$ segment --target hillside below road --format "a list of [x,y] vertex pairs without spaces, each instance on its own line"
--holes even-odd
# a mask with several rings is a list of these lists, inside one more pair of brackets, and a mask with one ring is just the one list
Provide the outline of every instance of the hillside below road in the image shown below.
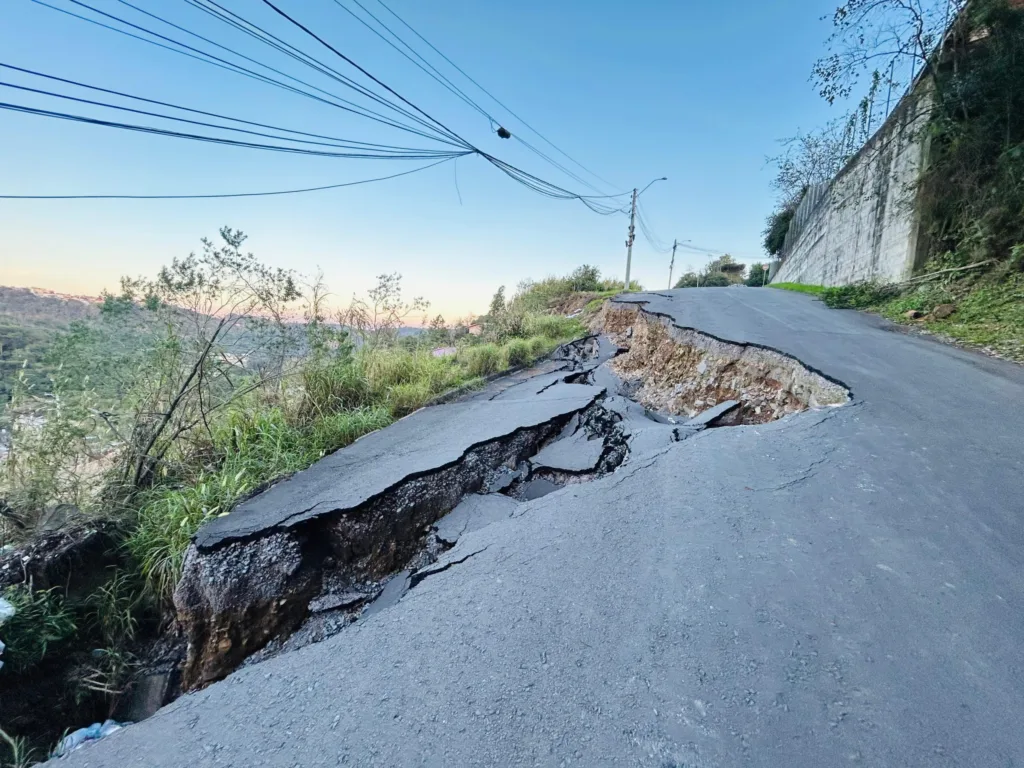
[[463,535],[401,600],[324,641],[252,665],[71,756],[61,765],[118,768],[125,766],[627,766],[695,768],[734,766],[1007,766],[1024,764],[1024,672],[1019,645],[1024,634],[1024,369],[902,333],[875,317],[829,309],[803,295],[765,289],[728,288],[627,295],[618,301],[723,340],[775,349],[849,388],[853,398],[848,405],[808,410],[766,424],[713,428],[642,454],[634,451],[614,472],[516,505],[511,515]]

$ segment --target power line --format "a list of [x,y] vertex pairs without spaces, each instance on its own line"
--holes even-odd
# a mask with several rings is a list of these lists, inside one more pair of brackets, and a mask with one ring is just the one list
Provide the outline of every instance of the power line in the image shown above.
[[[78,115],[36,108],[4,102],[0,102],[0,109],[28,114],[144,133],[192,140],[223,145],[322,157],[339,157],[351,159],[397,159],[366,153],[342,153],[239,141],[232,139],[179,132],[154,127],[110,121]],[[438,153],[418,156],[403,155],[401,159],[431,159],[442,156]],[[472,153],[471,151],[445,153],[446,159]]]
[[[407,54],[344,4],[341,0],[333,0],[336,4],[361,23],[419,68],[486,118],[493,124],[500,124],[498,120],[456,86],[397,33],[369,10],[358,0],[351,1],[420,60],[422,64],[414,60]],[[517,134],[515,138],[528,149],[576,181],[600,194],[601,190],[535,147]],[[478,84],[402,19],[392,12],[398,19],[423,41],[479,87]],[[390,8],[381,3],[390,12]]]
[[[206,13],[251,37],[328,77],[337,81],[360,94],[409,118],[440,135],[443,135],[433,126],[394,103],[368,89],[307,53],[285,41],[213,0],[184,0],[190,5]],[[366,110],[373,114],[379,114],[370,110]],[[126,0],[118,1],[127,4]]]
[[295,19],[279,8],[270,0],[262,0],[262,2],[284,18],[327,48],[359,71],[365,76],[386,90],[407,105],[441,128],[449,136],[469,146],[468,142],[441,122],[399,94],[393,89],[377,78],[303,24]]
[[[426,159],[433,156],[451,155],[451,151],[435,150],[375,150],[372,155],[365,146],[336,143],[343,140],[328,142],[299,139],[194,120],[87,99],[0,81],[0,87],[6,87],[76,102],[200,126],[311,145],[363,150],[365,154],[355,155],[335,154],[331,156],[349,156],[364,159]],[[248,143],[241,143],[248,147],[266,149],[288,149],[277,146]],[[196,135],[171,132],[167,134],[187,138],[197,138]],[[100,124],[121,128],[127,124],[121,124],[101,122]],[[60,113],[46,115],[44,111],[39,111],[40,115],[65,117]],[[215,115],[221,119],[233,121],[233,118]],[[180,109],[187,108],[168,105]],[[205,141],[213,137],[203,137]]]
[[411,148],[357,141],[279,127],[267,124],[226,116],[211,112],[185,107],[171,103],[139,96],[120,91],[100,87],[0,62],[0,67],[39,77],[121,97],[172,108],[234,122],[317,138],[321,138],[356,145],[386,149],[398,149],[410,151],[419,151]]
[[287,190],[261,192],[241,193],[177,195],[0,195],[0,199],[165,199],[204,199],[272,196],[296,194],[335,189],[388,180],[430,169],[454,158],[446,158],[436,162],[414,169],[386,176],[338,184]]
[[[322,98],[227,60],[92,7],[77,0],[69,1],[133,28],[167,41],[188,50],[180,50],[50,4],[41,0],[31,0],[37,4],[121,34],[189,57],[308,97],[343,110],[401,130],[416,134],[428,139],[453,144],[450,140],[442,137],[434,128],[418,118],[412,117],[436,134],[428,134],[328,92],[266,65],[261,66],[327,95],[341,103]],[[235,52],[230,51],[242,58],[249,58]],[[383,102],[395,108],[389,102]]]
[[435,46],[386,4],[381,0],[377,0],[378,3],[437,54],[495,102],[507,111],[538,137],[574,164],[595,178],[614,188],[616,186],[587,168],[562,150],[533,127],[478,82]]
[[654,234],[653,230],[647,222],[643,214],[642,209],[638,203],[637,208],[637,218],[645,238],[656,252],[668,254],[672,249],[664,243]]
[[[185,0],[190,4],[212,15],[324,74],[328,74],[359,93],[399,112],[434,132],[438,136],[429,136],[414,128],[384,118],[376,121],[444,143],[453,144],[460,149],[456,152],[423,150],[422,159],[452,158],[474,153],[478,154],[511,178],[536,192],[555,199],[578,200],[594,212],[604,215],[620,213],[621,207],[598,201],[623,195],[580,195],[524,171],[481,150],[377,78],[268,0],[262,0],[266,5],[344,60],[365,76],[424,117],[429,123],[345,76],[211,0]],[[110,127],[222,144],[314,155],[346,157],[380,157],[380,152],[359,154],[316,151],[303,148],[264,145],[217,137],[190,134],[147,126],[120,123],[13,104],[0,104],[3,109]],[[335,106],[339,105],[178,41],[94,8],[78,0],[68,0],[77,5],[196,53],[202,58],[48,4],[39,0],[32,0],[39,4],[143,41],[263,81]],[[278,140],[297,141],[288,137],[277,136]],[[236,130],[225,126],[213,126],[219,129]],[[127,109],[116,105],[103,105],[118,109]],[[181,119],[157,114],[164,119]],[[131,7],[137,7],[123,0],[118,0]],[[218,7],[219,13],[206,5]]]
[[404,57],[433,79],[459,98],[473,109],[492,122],[496,122],[492,116],[427,61],[406,42],[357,0],[353,0],[358,7],[420,60],[418,62],[344,4],[341,0],[333,0],[337,5]]
[[[453,137],[462,142],[518,180],[543,193],[542,188],[546,188],[549,196],[569,195],[567,199],[579,199],[592,210],[602,212],[583,196],[572,193],[511,166],[476,148],[444,124],[404,97],[389,86],[377,78],[299,21],[295,19],[279,8],[270,0],[262,0],[263,3],[348,63],[370,79],[449,133]],[[527,177],[532,182],[539,182],[539,186],[526,181]],[[607,215],[618,211],[613,209],[607,211]]]

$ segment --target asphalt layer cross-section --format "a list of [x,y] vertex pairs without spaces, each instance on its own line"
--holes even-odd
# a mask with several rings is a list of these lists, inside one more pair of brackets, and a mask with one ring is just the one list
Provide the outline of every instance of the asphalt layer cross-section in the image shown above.
[[888,766],[1024,766],[1024,370],[899,331],[869,315],[827,309],[807,296],[769,289],[690,289],[627,298],[678,323],[729,341],[759,344],[784,352],[851,388],[853,399],[848,406],[804,413],[768,425],[712,429],[627,462],[611,475],[521,504],[510,516],[467,534],[401,601],[324,642],[253,665],[72,756],[68,765],[110,768],[191,766],[648,766],[652,768]]

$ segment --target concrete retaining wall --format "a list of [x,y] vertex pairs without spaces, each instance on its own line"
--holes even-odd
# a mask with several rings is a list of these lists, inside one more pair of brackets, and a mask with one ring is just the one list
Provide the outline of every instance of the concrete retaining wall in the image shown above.
[[907,279],[913,272],[917,258],[919,226],[915,196],[916,183],[925,155],[925,126],[930,97],[927,87],[920,83],[915,92],[905,97],[874,136],[826,187],[806,196],[798,211],[784,250],[784,260],[772,280],[830,286],[843,285],[865,280],[892,282]]

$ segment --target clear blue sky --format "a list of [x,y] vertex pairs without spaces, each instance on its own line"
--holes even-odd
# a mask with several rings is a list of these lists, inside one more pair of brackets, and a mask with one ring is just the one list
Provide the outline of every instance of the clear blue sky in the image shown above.
[[[774,199],[764,158],[777,150],[777,139],[828,120],[830,112],[808,83],[809,68],[822,49],[834,0],[710,3],[693,0],[471,2],[467,0],[392,0],[393,9],[538,130],[620,191],[668,175],[642,198],[648,220],[661,240],[684,239],[752,261],[760,257],[760,232]],[[276,198],[199,201],[0,201],[0,284],[41,286],[60,291],[95,294],[125,273],[148,274],[227,224],[250,233],[249,248],[267,262],[309,273],[321,267],[333,292],[343,298],[368,289],[379,272],[402,272],[408,292],[424,295],[448,318],[483,311],[496,286],[569,270],[586,261],[619,278],[624,268],[625,216],[599,217],[578,203],[548,200],[516,184],[476,156],[457,161],[459,200],[452,163],[410,177],[344,190]],[[413,165],[294,156],[148,136],[0,111],[0,194],[232,192],[331,184],[405,170]],[[371,141],[398,138],[333,109],[109,32],[24,0],[5,0],[0,9],[0,61],[250,120]],[[589,192],[519,145],[491,134],[488,122],[419,71],[328,0],[280,0],[280,4],[401,93],[481,147],[550,181]],[[137,4],[276,65],[283,60],[178,0],[133,0]],[[295,32],[257,0],[220,0],[342,69],[344,63]],[[656,253],[638,233],[633,275],[648,287],[663,288],[667,280],[668,256]],[[550,154],[554,151],[468,83],[455,80],[510,128]],[[101,112],[0,88],[1,100],[95,115]],[[113,0],[86,0],[97,7],[180,37]],[[703,263],[700,255],[681,253],[675,274]],[[0,71],[0,79],[43,87],[40,82]],[[282,66],[300,77],[317,77],[295,64]],[[70,0],[47,0],[70,10]],[[386,15],[372,0],[363,5]]]

